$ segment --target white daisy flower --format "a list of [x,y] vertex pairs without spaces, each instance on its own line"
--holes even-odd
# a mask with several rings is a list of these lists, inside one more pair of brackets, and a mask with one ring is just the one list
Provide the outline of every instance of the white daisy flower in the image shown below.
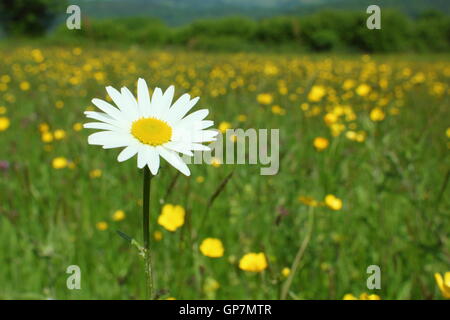
[[129,159],[137,154],[137,168],[143,168],[147,165],[153,175],[157,174],[160,164],[160,156],[185,175],[190,176],[190,170],[180,156],[179,153],[191,156],[195,150],[207,151],[211,149],[201,143],[216,141],[217,130],[205,130],[213,125],[213,121],[203,119],[210,113],[207,109],[202,109],[185,116],[198,101],[198,97],[191,99],[189,94],[183,94],[176,102],[172,104],[174,93],[174,86],[170,86],[163,94],[161,88],[155,88],[151,100],[145,79],[138,79],[138,100],[125,86],[119,91],[110,86],[106,87],[107,92],[118,108],[100,99],[93,99],[92,103],[104,112],[85,111],[86,117],[100,121],[83,124],[85,128],[104,130],[91,134],[88,138],[88,143],[92,145],[101,145],[104,149],[125,147],[118,156],[118,161],[122,162]]

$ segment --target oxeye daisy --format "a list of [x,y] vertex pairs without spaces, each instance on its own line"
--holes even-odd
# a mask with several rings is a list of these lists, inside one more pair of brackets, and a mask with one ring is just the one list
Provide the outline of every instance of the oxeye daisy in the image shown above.
[[92,134],[88,138],[88,143],[92,145],[101,145],[104,149],[125,147],[117,158],[120,163],[137,155],[137,164],[138,168],[148,167],[153,175],[157,175],[160,165],[160,157],[184,174],[189,176],[191,172],[178,153],[190,156],[197,150],[208,152],[209,148],[201,143],[214,141],[218,131],[210,130],[205,130],[213,125],[213,121],[203,119],[210,113],[207,109],[202,109],[186,115],[198,101],[199,97],[191,99],[190,94],[184,94],[172,104],[174,93],[174,86],[170,86],[165,92],[156,87],[150,99],[148,87],[144,79],[138,79],[138,85],[137,100],[127,88],[123,87],[120,92],[110,86],[106,87],[107,92],[117,107],[110,104],[100,99],[93,99],[92,103],[98,107],[102,112],[88,111],[84,112],[87,117],[98,121],[84,124],[85,128],[103,130]]
[[[193,151],[208,151],[210,148],[201,143],[215,141],[218,131],[205,130],[213,125],[213,121],[203,119],[209,114],[207,109],[199,110],[187,115],[198,101],[199,97],[191,99],[190,94],[184,94],[172,104],[174,93],[174,86],[170,86],[164,93],[156,87],[151,97],[145,80],[138,79],[137,100],[127,88],[123,87],[120,92],[110,86],[106,87],[107,92],[116,107],[101,99],[93,99],[92,102],[103,112],[85,111],[86,116],[97,121],[84,124],[84,128],[103,130],[92,134],[88,138],[88,143],[94,145],[101,145],[104,149],[115,148],[124,148],[117,157],[118,161],[122,162],[137,155],[137,167],[143,170],[143,233],[145,265],[147,297],[153,298],[153,281],[150,248],[150,190],[152,175],[157,175],[160,165],[160,157],[184,174],[190,176],[190,170],[182,159],[179,154],[193,156]],[[176,228],[182,225],[183,218],[174,225],[169,228]],[[118,233],[124,237],[124,233]],[[126,236],[127,240],[132,239]]]

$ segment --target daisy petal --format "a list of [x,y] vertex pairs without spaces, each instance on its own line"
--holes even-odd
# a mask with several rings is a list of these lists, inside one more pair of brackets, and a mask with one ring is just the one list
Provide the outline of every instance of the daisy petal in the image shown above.
[[211,148],[205,145],[197,143],[193,143],[190,145],[190,149],[194,151],[211,151]]
[[204,119],[209,113],[210,112],[206,109],[201,109],[190,114],[184,118],[180,120],[177,124],[177,125],[182,126],[190,123],[194,121],[199,121]]
[[92,103],[95,105],[101,110],[113,118],[118,119],[124,118],[123,117],[122,112],[108,103],[107,102],[100,99],[94,98],[93,100],[92,98]]
[[135,116],[135,120],[140,117],[142,117],[142,113],[138,105],[138,103],[136,99],[129,89],[125,87],[122,87],[121,90],[122,95],[126,102],[129,106],[131,110],[134,110],[133,116]]
[[98,132],[91,134],[88,138],[88,143],[92,145],[126,145],[130,143],[130,139],[129,135],[124,135],[124,134],[111,131],[100,131],[102,132]]
[[138,153],[137,160],[138,168],[141,169],[145,166],[148,161],[146,157],[145,148],[147,146],[143,145],[139,145],[138,148]]
[[105,113],[92,111],[88,111],[84,112],[87,118],[89,118],[103,122],[110,124],[117,127],[123,128],[127,128],[127,123],[124,121],[114,119]]
[[193,132],[191,135],[191,142],[205,142],[216,141],[216,138],[215,138],[218,133],[217,131],[207,130],[203,130],[201,131]]
[[148,115],[151,117],[156,117],[158,114],[159,116],[160,106],[160,102],[163,96],[162,91],[160,88],[156,87],[152,95],[151,102],[150,114]]
[[121,111],[126,111],[126,105],[123,100],[121,93],[116,89],[111,86],[107,86],[106,89],[106,90],[108,94],[116,105]]
[[103,145],[103,149],[110,149],[123,147],[127,147],[133,141],[131,140],[124,140],[120,141],[114,141],[114,142]]
[[150,110],[151,106],[150,101],[149,91],[145,80],[141,78],[139,78],[138,83],[138,104],[141,112],[144,117],[148,117],[150,114]]
[[155,175],[157,174],[159,169],[160,163],[159,153],[157,152],[155,147],[151,147],[149,145],[146,149],[147,159],[147,164],[152,174]]
[[172,141],[165,144],[164,143],[164,147],[169,149],[173,151],[185,154],[189,156],[193,156],[193,154],[189,148],[185,143],[175,142]]
[[190,96],[188,94],[184,94],[178,99],[170,109],[168,120],[169,121],[174,123],[182,119],[194,106],[198,101],[199,99],[198,97],[194,98],[195,99],[190,100]]
[[134,156],[138,151],[138,144],[134,144],[136,145],[130,145],[123,149],[118,156],[117,160],[120,162],[126,161],[127,160]]
[[111,86],[107,86],[106,89],[109,95],[122,113],[122,115],[127,119],[133,121],[138,115],[137,111],[133,104],[128,103],[128,101],[127,97],[123,96],[120,92]]
[[215,121],[207,120],[202,120],[199,125],[198,128],[201,129],[206,129],[212,126],[213,126],[214,122]]
[[92,122],[88,123],[85,123],[83,126],[84,128],[89,129],[96,129],[114,131],[120,131],[124,130],[120,128],[110,124],[102,122]]
[[159,119],[163,119],[167,114],[168,112],[173,99],[174,93],[174,86],[172,85],[165,91],[159,103],[158,110],[155,116],[159,118]]
[[183,160],[173,151],[163,148],[165,147],[158,146],[156,148],[160,155],[170,164],[182,173],[186,175],[186,176],[190,176],[190,171],[189,169]]

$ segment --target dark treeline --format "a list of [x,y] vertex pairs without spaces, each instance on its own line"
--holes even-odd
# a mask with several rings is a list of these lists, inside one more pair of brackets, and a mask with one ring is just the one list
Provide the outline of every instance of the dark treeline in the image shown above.
[[425,12],[415,19],[410,18],[399,12],[383,10],[381,20],[381,30],[369,30],[366,26],[367,13],[343,11],[323,11],[307,16],[284,16],[255,20],[243,17],[230,17],[218,19],[199,20],[182,27],[169,27],[159,20],[151,18],[120,18],[83,21],[81,30],[68,30],[63,24],[53,33],[52,38],[61,41],[91,40],[97,42],[108,42],[154,46],[174,46],[205,50],[225,50],[229,51],[271,48],[292,48],[307,51],[351,51],[374,52],[403,52],[407,51],[424,52],[444,52],[450,50],[450,16],[437,11]]

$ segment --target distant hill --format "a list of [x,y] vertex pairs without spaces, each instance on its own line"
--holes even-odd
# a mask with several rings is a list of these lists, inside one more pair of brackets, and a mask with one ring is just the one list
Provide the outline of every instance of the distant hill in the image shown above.
[[291,13],[308,13],[317,11],[323,8],[349,10],[365,10],[369,5],[376,4],[382,9],[396,9],[408,15],[413,17],[417,16],[423,12],[429,10],[435,10],[440,11],[446,14],[450,14],[450,0],[326,0],[328,1],[313,2],[308,5],[303,6],[293,7]]
[[71,0],[70,3],[80,5],[83,14],[92,17],[102,18],[111,17],[142,16],[149,16],[158,18],[170,25],[182,25],[201,18],[214,18],[232,15],[237,15],[260,18],[283,14],[292,14],[303,15],[326,9],[363,10],[370,4],[378,4],[382,9],[395,8],[413,17],[426,10],[433,9],[449,14],[450,10],[450,0]]

